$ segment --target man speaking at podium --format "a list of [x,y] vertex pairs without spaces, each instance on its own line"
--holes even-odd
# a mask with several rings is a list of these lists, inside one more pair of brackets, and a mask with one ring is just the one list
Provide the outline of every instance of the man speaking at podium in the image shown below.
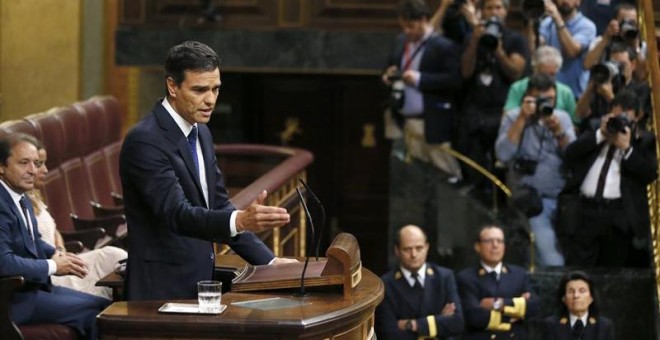
[[461,334],[464,324],[461,304],[453,272],[449,269],[426,262],[429,245],[426,235],[418,226],[408,225],[400,229],[395,240],[395,254],[399,261],[400,268],[385,274],[382,278],[385,285],[385,298],[376,310],[375,327],[379,339],[397,339],[438,338],[442,339]]
[[267,195],[265,190],[244,210],[236,210],[229,200],[222,175],[217,165],[212,137],[206,125],[214,109],[221,85],[218,56],[211,48],[199,42],[187,41],[170,49],[165,62],[165,81],[166,97],[157,101],[152,111],[127,134],[120,155],[120,170],[128,228],[129,252],[127,270],[126,295],[128,300],[169,299],[192,299],[197,297],[197,281],[212,279],[214,268],[214,254],[212,242],[224,242],[249,263],[259,265],[292,261],[278,258],[252,233],[281,226],[289,222],[290,217],[285,209],[262,205]]

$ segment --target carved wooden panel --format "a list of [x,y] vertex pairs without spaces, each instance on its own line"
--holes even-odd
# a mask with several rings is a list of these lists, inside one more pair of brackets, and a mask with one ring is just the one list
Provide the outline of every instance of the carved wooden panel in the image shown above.
[[[399,0],[195,0],[120,0],[119,24],[123,26],[197,28],[211,29],[228,28],[309,28],[333,30],[380,30],[395,31],[399,28],[396,18],[396,7]],[[440,0],[427,0],[432,12],[438,7]]]
[[227,28],[250,27],[273,27],[277,25],[278,17],[278,2],[271,0],[199,0],[195,1],[189,0],[121,0],[119,24],[126,26],[145,26],[191,28]]

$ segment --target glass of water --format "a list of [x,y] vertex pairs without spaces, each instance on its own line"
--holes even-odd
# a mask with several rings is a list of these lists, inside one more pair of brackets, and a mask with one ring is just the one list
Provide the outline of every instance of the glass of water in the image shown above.
[[218,281],[200,281],[197,283],[198,289],[198,293],[199,313],[220,313],[221,307],[222,282]]

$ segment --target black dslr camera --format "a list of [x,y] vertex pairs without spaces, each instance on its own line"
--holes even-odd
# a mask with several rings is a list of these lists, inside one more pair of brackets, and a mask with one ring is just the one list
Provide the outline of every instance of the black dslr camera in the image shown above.
[[391,82],[397,81],[398,80],[402,80],[402,74],[400,71],[396,71],[396,72],[391,74],[387,76],[387,79]]
[[525,175],[530,175],[530,176],[535,174],[538,163],[538,161],[534,160],[519,158],[515,160],[513,164],[513,168],[517,173]]
[[612,117],[607,121],[606,125],[606,129],[608,133],[612,134],[621,133],[625,133],[626,126],[632,130],[634,123],[625,113],[623,113]]
[[615,82],[618,78],[622,77],[622,67],[619,63],[608,61],[599,63],[593,66],[591,70],[591,79],[598,84],[603,84],[609,81]]
[[635,39],[639,36],[639,30],[634,20],[630,19],[624,19],[619,22],[619,33],[618,38],[623,41],[631,41]]
[[489,51],[494,51],[497,47],[499,43],[499,40],[502,36],[503,27],[498,17],[494,16],[486,21],[484,25],[484,31],[479,41],[480,45],[487,49]]
[[541,96],[536,99],[536,113],[537,117],[547,117],[552,115],[554,111],[554,106],[551,98]]

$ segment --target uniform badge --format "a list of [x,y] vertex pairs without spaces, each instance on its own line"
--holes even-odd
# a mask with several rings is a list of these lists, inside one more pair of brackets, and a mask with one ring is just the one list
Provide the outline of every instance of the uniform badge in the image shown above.
[[566,317],[562,317],[559,321],[560,324],[564,325],[568,323],[568,319]]
[[434,275],[434,272],[432,268],[427,268],[426,273],[426,274],[430,276]]
[[594,325],[598,322],[597,321],[596,318],[592,317],[589,317],[589,321],[588,319],[589,324]]
[[480,268],[478,272],[479,277],[480,276],[484,276],[486,273],[485,269],[481,268]]
[[394,276],[395,280],[398,280],[402,278],[402,275],[400,271],[396,271]]

